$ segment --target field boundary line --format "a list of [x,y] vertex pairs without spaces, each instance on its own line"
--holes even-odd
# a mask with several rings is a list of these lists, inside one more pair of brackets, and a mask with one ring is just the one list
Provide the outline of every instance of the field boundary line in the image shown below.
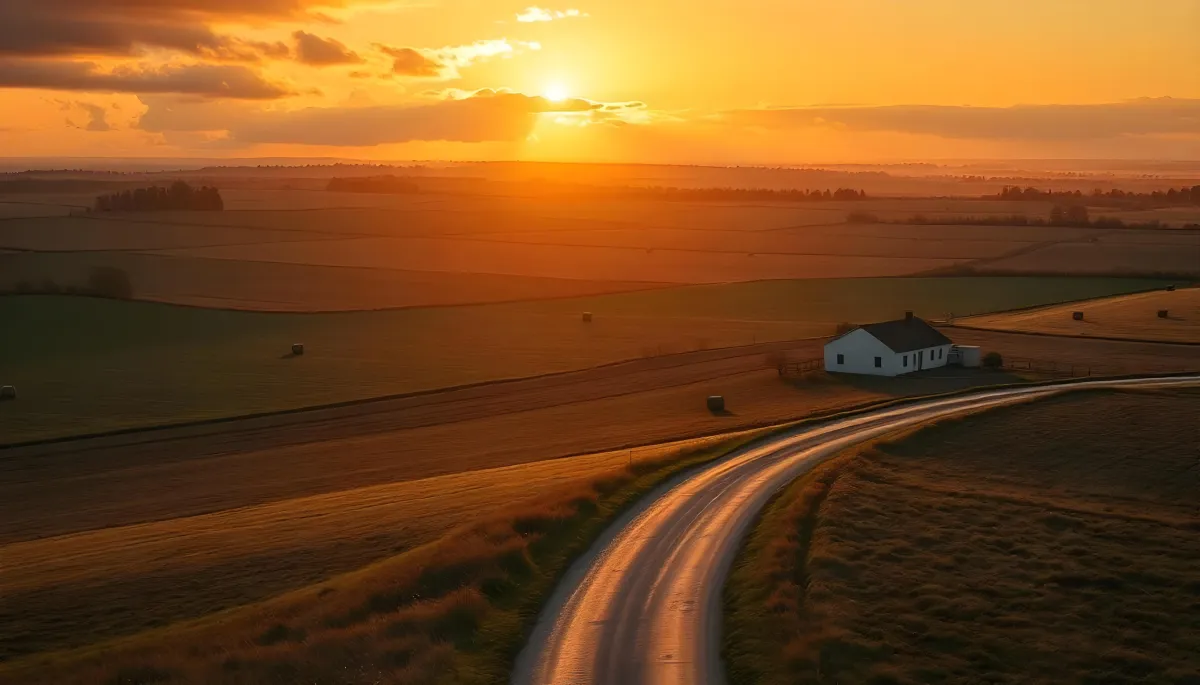
[[[82,434],[9,443],[0,443],[0,450],[94,439],[140,433],[148,433],[193,427],[199,427],[252,419],[277,417],[307,412],[356,406],[395,400],[409,399],[442,393],[552,378],[615,367],[649,360],[668,359],[711,352],[718,353],[733,352],[706,361],[716,361],[765,353],[767,349],[750,351],[754,348],[787,345],[825,339],[827,335],[752,344],[713,348],[709,350],[694,350],[648,357],[634,357],[582,368],[524,376],[502,378],[415,391],[348,400],[337,402],[231,416],[117,429]],[[656,370],[675,368],[701,362],[681,362],[651,369]]]
[[937,324],[937,328],[953,328],[974,331],[1045,337],[1122,342],[1145,344],[1155,344],[1179,346],[1200,346],[1200,342],[1188,341],[1174,341],[1110,336],[1088,335],[1074,335],[1059,333],[1052,333],[1033,331],[1011,330],[949,323],[947,324]]

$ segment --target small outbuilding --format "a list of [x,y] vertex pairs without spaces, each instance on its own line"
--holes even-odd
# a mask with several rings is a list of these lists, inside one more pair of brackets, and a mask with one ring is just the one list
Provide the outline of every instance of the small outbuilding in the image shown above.
[[830,340],[824,347],[824,359],[826,371],[891,377],[925,369],[945,366],[948,362],[952,346],[951,340],[925,321],[907,311],[904,319],[859,326]]

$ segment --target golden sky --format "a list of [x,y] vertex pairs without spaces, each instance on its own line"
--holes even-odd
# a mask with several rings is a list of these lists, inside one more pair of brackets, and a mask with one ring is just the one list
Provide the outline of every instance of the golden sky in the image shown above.
[[0,3],[0,156],[238,157],[287,156],[380,159],[487,159],[786,164],[850,161],[991,158],[1200,158],[1200,0],[564,0],[533,6],[496,0],[10,0]]

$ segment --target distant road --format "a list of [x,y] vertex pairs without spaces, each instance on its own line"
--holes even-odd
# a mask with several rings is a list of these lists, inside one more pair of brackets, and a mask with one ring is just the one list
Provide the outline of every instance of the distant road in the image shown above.
[[[781,487],[842,449],[913,424],[948,415],[1010,403],[1062,391],[1060,386],[985,391],[872,412],[796,431],[750,447],[666,485],[616,522],[587,555],[573,566],[551,600],[518,660],[512,681],[517,685],[716,685],[725,683],[720,634],[722,588],[740,543],[758,513]],[[1140,387],[1175,387],[1200,385],[1200,375],[1177,378],[1075,382],[1069,388]]]

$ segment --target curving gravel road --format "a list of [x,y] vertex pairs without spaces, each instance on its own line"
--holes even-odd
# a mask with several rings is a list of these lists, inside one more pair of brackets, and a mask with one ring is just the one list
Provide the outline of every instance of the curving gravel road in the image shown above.
[[[1061,386],[986,391],[881,410],[797,430],[742,449],[713,464],[681,476],[643,499],[642,505],[616,521],[587,554],[573,566],[555,592],[517,662],[512,681],[518,685],[717,685],[726,682],[720,655],[721,599],[723,584],[740,543],[757,514],[781,487],[845,447],[933,418],[1060,392]],[[1200,376],[1172,378],[1076,382],[1066,387],[1162,387],[1200,384]]]

